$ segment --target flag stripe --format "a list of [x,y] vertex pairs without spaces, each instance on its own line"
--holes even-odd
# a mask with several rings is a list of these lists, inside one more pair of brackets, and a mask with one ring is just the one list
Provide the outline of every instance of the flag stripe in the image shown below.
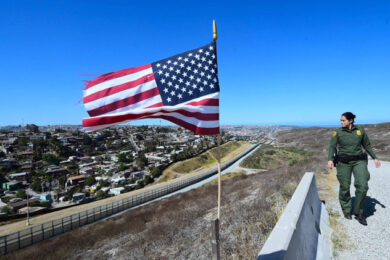
[[[214,113],[218,112],[218,101],[219,93],[214,93],[212,94],[195,99],[194,102],[190,102],[186,104],[180,105],[179,106],[188,110],[192,111],[195,109],[204,113]],[[115,109],[115,110],[106,113],[103,115],[108,115],[117,114],[130,111],[130,112],[139,113],[139,112],[135,112],[136,110],[157,107],[163,106],[163,104],[160,96],[154,96],[154,97],[141,101],[135,104],[130,105],[125,107]],[[91,110],[96,107],[100,107],[102,105],[100,104],[111,103],[114,101],[120,100],[120,96],[114,100],[111,100],[112,96],[109,100],[101,100],[101,102],[94,104],[96,101],[89,103],[85,105],[87,109]],[[178,106],[166,106],[167,109],[174,110]],[[202,101],[201,98],[206,98]],[[143,110],[141,112],[148,112]],[[94,105],[94,107],[91,106]]]
[[153,75],[153,70],[151,67],[137,72],[133,74],[126,75],[121,77],[114,78],[100,83],[88,88],[84,90],[84,96],[88,96],[95,93],[105,89],[109,88],[126,83],[132,81],[134,81],[142,77],[149,75]]
[[219,134],[219,121],[217,122],[216,127],[212,127],[208,128],[204,127],[200,127],[196,125],[189,123],[186,122],[180,119],[175,117],[165,116],[159,116],[162,118],[176,124],[181,126],[197,134],[206,135],[212,135]]
[[120,108],[118,108],[112,111],[99,115],[100,116],[112,116],[121,115],[125,114],[129,112],[135,112],[133,111],[143,112],[145,111],[145,107],[149,106],[153,106],[160,107],[158,104],[162,103],[161,97],[158,95],[152,97],[136,103],[131,105]]
[[164,109],[155,112],[145,113],[130,113],[119,115],[115,115],[95,117],[83,119],[83,126],[88,127],[99,125],[112,124],[118,123],[127,120],[133,120],[143,118],[147,118],[158,115],[175,115],[178,117],[183,117],[189,118],[185,121],[192,121],[190,117],[200,120],[205,121],[214,121],[219,120],[219,114],[217,113],[212,114],[208,114],[197,112],[191,112],[183,109],[171,111]]
[[146,107],[146,109],[151,108],[159,107],[164,106],[163,102],[158,102],[160,103],[157,103],[153,105]]
[[120,100],[118,100],[109,104],[101,106],[95,109],[89,110],[88,113],[91,116],[96,116],[104,114],[130,105],[135,104],[151,97],[159,95],[159,91],[158,88],[153,88],[137,94]]
[[219,106],[219,99],[206,99],[198,101],[193,101],[186,104],[186,105],[197,106]]
[[96,78],[92,80],[88,81],[88,83],[86,89],[90,88],[100,83],[110,80],[120,77],[121,77],[141,71],[146,69],[151,68],[151,64],[146,64],[148,65],[145,65],[133,68],[124,69],[122,70],[109,73],[107,73]]
[[147,75],[142,77],[136,80],[132,81],[119,85],[99,91],[92,94],[84,97],[83,101],[85,104],[96,100],[105,97],[133,88],[137,87],[140,85],[154,80],[154,76],[153,74],[149,74]]
[[113,103],[124,98],[126,98],[142,93],[142,92],[156,88],[156,84],[155,81],[151,81],[140,85],[136,88],[132,88],[112,95],[84,104],[87,110],[88,111]]
[[[217,127],[212,127],[208,128],[196,126],[188,123],[176,118],[167,116],[158,116],[154,118],[162,118],[166,120],[170,121],[192,131],[197,134],[208,135],[214,135],[219,133],[219,124],[218,122]],[[89,133],[103,129],[117,124],[118,123],[114,123],[112,124],[107,124],[88,127],[84,126],[84,130]],[[127,120],[120,123],[125,123],[132,120]],[[84,118],[83,123],[84,125],[84,120],[87,120],[85,119]]]

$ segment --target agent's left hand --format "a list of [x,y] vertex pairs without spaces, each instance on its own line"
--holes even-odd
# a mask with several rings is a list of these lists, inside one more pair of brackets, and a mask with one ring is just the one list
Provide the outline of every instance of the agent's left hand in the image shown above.
[[381,165],[380,161],[377,159],[374,160],[374,161],[376,168],[379,168]]

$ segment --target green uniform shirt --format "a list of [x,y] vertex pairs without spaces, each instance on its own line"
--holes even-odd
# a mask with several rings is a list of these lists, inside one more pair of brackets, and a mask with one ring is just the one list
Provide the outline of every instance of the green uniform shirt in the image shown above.
[[333,160],[333,155],[338,147],[338,154],[348,155],[355,156],[362,154],[362,150],[361,145],[373,159],[377,158],[375,154],[372,149],[369,139],[366,133],[362,127],[358,126],[353,126],[352,129],[344,128],[340,128],[333,132],[332,138],[331,138],[328,156],[328,160]]

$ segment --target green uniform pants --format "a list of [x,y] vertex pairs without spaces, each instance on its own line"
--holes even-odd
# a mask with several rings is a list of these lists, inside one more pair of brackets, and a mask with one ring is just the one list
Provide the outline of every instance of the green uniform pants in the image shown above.
[[355,193],[355,197],[353,214],[363,214],[364,204],[366,196],[368,189],[368,180],[370,179],[370,175],[367,168],[367,161],[363,160],[358,161],[351,161],[347,163],[343,163],[339,162],[337,166],[337,177],[339,181],[340,185],[339,195],[339,199],[341,207],[344,213],[351,213],[351,197],[350,193],[351,175],[353,171],[354,177],[354,185],[356,189]]

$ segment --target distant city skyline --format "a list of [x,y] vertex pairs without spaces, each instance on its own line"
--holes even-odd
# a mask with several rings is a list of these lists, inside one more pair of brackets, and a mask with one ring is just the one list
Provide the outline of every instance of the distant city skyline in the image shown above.
[[[220,125],[260,125],[339,126],[339,119],[342,112],[350,111],[357,115],[356,124],[390,122],[390,48],[390,3],[386,1],[354,1],[353,5],[347,2],[283,1],[246,1],[238,3],[231,1],[187,1],[178,5],[172,1],[131,2],[127,1],[86,1],[74,2],[11,0],[3,0],[0,5],[0,75],[2,79],[0,103],[0,126],[32,123],[39,125],[81,124],[82,119],[89,117],[81,101],[84,81],[112,71],[143,65],[212,42],[212,19],[216,20],[218,28],[218,57],[220,88]],[[159,120],[148,120],[132,121],[130,125],[160,125]],[[162,125],[172,125],[162,119]]]

